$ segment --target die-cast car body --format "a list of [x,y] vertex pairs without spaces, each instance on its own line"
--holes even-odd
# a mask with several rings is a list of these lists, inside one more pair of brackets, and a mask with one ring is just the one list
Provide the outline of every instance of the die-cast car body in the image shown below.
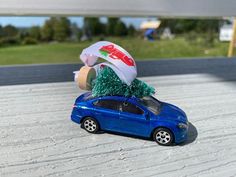
[[186,114],[179,108],[175,106],[168,103],[162,102],[151,96],[142,98],[118,96],[113,96],[93,97],[90,91],[79,96],[76,100],[72,110],[71,119],[75,122],[82,125],[80,126],[90,133],[95,133],[100,130],[104,130],[145,137],[149,137],[156,141],[159,145],[168,145],[181,143],[187,139],[188,126],[188,122]]

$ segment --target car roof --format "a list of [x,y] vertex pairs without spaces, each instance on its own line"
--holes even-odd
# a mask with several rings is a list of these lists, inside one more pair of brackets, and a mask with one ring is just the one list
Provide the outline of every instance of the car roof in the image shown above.
[[95,97],[92,96],[92,92],[87,92],[83,94],[86,98],[87,97],[86,101],[97,99],[120,99],[118,100],[123,99],[128,99],[128,100],[136,102],[140,100],[140,99],[134,96],[130,97],[126,97],[121,95],[109,95],[105,96]]

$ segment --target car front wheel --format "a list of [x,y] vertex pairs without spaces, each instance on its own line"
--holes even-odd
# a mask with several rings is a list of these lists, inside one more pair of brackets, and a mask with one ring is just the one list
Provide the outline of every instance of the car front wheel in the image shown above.
[[87,131],[90,133],[96,133],[99,129],[99,125],[97,121],[93,118],[89,117],[88,117],[84,119],[82,123],[82,127]]
[[174,139],[173,135],[171,131],[165,128],[158,128],[154,131],[153,135],[153,139],[160,145],[162,145],[167,146],[172,144]]

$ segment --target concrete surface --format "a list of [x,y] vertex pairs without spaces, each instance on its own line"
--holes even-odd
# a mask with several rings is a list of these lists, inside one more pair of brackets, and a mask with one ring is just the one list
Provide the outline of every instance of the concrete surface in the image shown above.
[[23,177],[58,176],[75,177],[106,176],[110,177],[125,176],[156,176],[167,177],[194,176],[209,177],[213,176],[222,177],[236,177],[236,83],[232,73],[223,77],[208,73],[188,73],[176,75],[146,77],[140,78],[157,88],[156,97],[161,100],[175,104],[185,110],[191,123],[188,141],[184,144],[168,147],[159,146],[155,142],[140,138],[108,133],[90,134],[85,131],[77,124],[70,121],[70,114],[74,100],[82,92],[71,82],[37,84],[10,86],[0,86],[0,177]]

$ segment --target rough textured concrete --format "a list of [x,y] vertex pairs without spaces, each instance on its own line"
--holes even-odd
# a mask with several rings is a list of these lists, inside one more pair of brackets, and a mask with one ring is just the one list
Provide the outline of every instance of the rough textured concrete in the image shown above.
[[186,74],[141,78],[157,88],[156,97],[164,101],[173,103],[184,109],[191,123],[189,139],[185,144],[169,147],[158,146],[155,142],[143,139],[107,133],[95,134],[89,134],[78,125],[70,121],[70,114],[74,100],[82,92],[71,82],[9,86],[0,86],[0,177],[6,177],[17,176],[21,177],[58,176],[74,177],[106,176],[112,177],[123,176],[159,176],[163,177],[182,176],[208,176],[228,177],[236,176],[236,83],[231,74],[226,77],[218,76],[214,74],[202,73],[198,74]]

